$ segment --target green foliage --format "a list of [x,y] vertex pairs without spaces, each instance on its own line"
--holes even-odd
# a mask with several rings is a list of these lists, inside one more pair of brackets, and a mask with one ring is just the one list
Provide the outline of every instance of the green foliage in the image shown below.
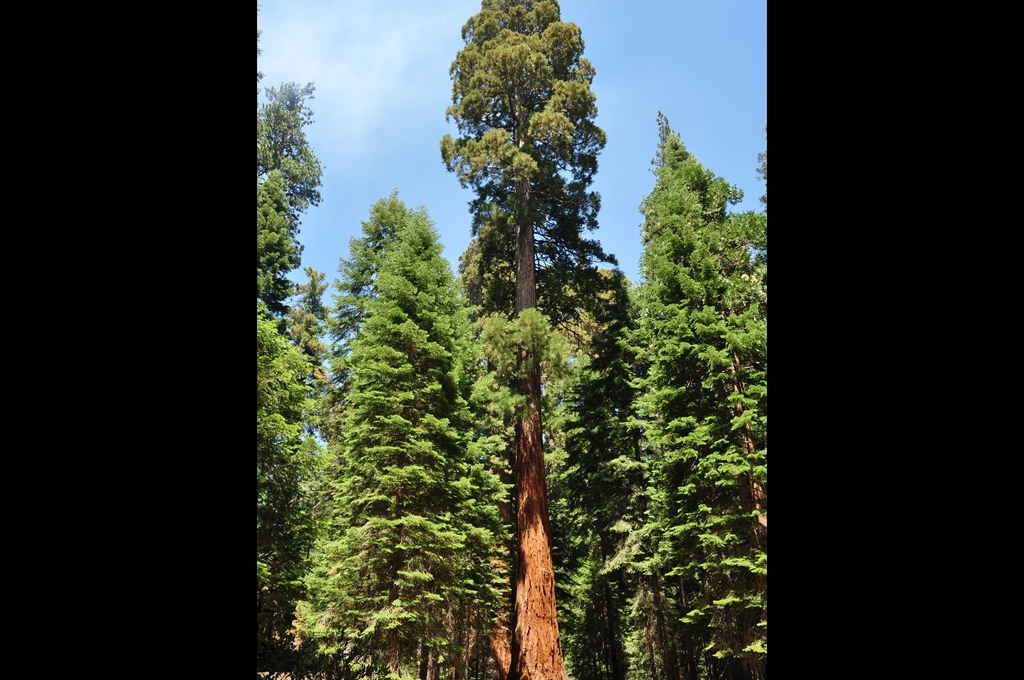
[[387,674],[410,668],[422,649],[429,649],[450,664],[459,653],[459,623],[481,608],[494,608],[497,582],[491,567],[499,530],[495,501],[501,485],[470,452],[471,419],[468,403],[473,358],[470,349],[468,314],[425,208],[408,211],[395,195],[374,205],[371,222],[364,224],[365,239],[352,241],[352,257],[341,269],[352,274],[338,285],[348,303],[344,358],[347,388],[340,416],[337,468],[332,473],[334,519],[331,538],[321,548],[317,569],[308,577],[313,593],[306,615],[308,634],[317,639],[323,650]]
[[313,123],[313,111],[306,106],[306,101],[314,98],[315,87],[310,83],[303,87],[293,83],[283,83],[280,88],[266,88],[267,101],[258,110],[257,176],[262,179],[275,170],[280,172],[284,180],[289,216],[297,233],[300,215],[310,207],[318,205],[321,199],[319,189],[323,172],[319,161],[308,144],[304,128]]
[[[562,338],[552,330],[548,318],[534,308],[529,308],[512,321],[500,316],[487,317],[482,324],[481,342],[486,349],[491,368],[491,378],[501,384],[511,383],[520,370],[527,371],[539,366],[543,375],[548,380],[559,377],[565,366],[568,356],[566,344]],[[510,413],[518,410],[516,404],[510,404]],[[526,360],[521,360],[520,356],[526,356]],[[526,399],[525,395],[518,395],[522,399]]]
[[[271,103],[257,108],[257,631],[257,671],[297,671],[306,661],[295,644],[294,610],[307,591],[303,582],[309,566],[308,557],[319,528],[311,490],[317,485],[324,458],[314,439],[308,435],[317,419],[311,395],[322,391],[324,384],[319,371],[323,346],[319,343],[322,285],[310,269],[311,282],[299,289],[303,297],[293,309],[286,303],[295,288],[286,275],[300,264],[301,245],[297,241],[299,214],[319,200],[320,169],[301,129],[311,121],[302,102],[311,95],[312,89],[300,90],[286,85],[279,90],[269,90]],[[289,319],[292,340],[299,345],[299,350],[285,339]]]
[[590,86],[596,71],[582,55],[584,44],[578,26],[560,21],[559,3],[485,0],[480,13],[470,18],[462,32],[466,44],[451,67],[453,105],[447,109],[446,118],[456,121],[461,137],[445,136],[441,142],[442,159],[465,187],[473,187],[478,197],[470,204],[474,216],[473,233],[478,240],[475,284],[488,300],[485,312],[512,310],[509,266],[515,259],[515,228],[529,222],[535,238],[537,272],[536,279],[538,306],[557,327],[577,316],[577,309],[600,280],[592,263],[613,261],[595,241],[582,238],[583,231],[596,228],[600,196],[587,190],[597,169],[597,155],[605,144],[605,134],[594,122],[597,110]]
[[515,228],[509,224],[509,216],[492,204],[476,210],[473,219],[473,232],[475,236],[459,259],[459,272],[467,301],[472,305],[474,317],[478,318],[490,314],[502,314],[509,318],[514,314],[516,278],[515,269]]
[[[763,679],[767,672],[767,150],[758,156],[758,175],[765,183],[761,214],[729,212],[742,194],[697,161],[660,113],[655,188],[643,203],[643,284],[634,291],[619,273],[595,268],[613,259],[583,233],[596,227],[600,197],[589,190],[606,137],[596,125],[593,71],[578,26],[562,22],[557,0],[485,0],[463,28],[464,46],[451,66],[452,102],[446,113],[459,132],[440,141],[443,161],[474,194],[472,241],[460,260],[462,299],[425,208],[408,209],[395,193],[376,202],[340,266],[332,309],[324,307],[324,275],[307,267],[307,283],[297,286],[286,277],[300,266],[299,218],[319,201],[323,171],[306,138],[314,87],[289,83],[265,90],[267,101],[257,106],[257,432],[257,525],[258,669],[301,675],[314,664],[323,677],[404,677],[416,675],[467,677],[467,665],[487,655],[488,637],[509,624],[515,498],[508,493],[514,469],[514,423],[534,406],[541,410],[544,448],[543,467],[547,472],[562,654],[576,680]],[[536,267],[537,306],[516,314],[517,290]],[[532,233],[535,252],[517,263],[517,234]],[[522,377],[539,365],[542,388],[523,388]],[[329,456],[320,451],[312,434],[327,442]]]
[[327,310],[323,302],[323,294],[328,289],[324,281],[325,275],[311,267],[303,269],[309,281],[299,286],[297,291],[298,297],[294,302],[288,312],[289,334],[292,341],[314,364],[314,373],[319,373],[319,364],[323,361],[328,347],[321,341],[326,331]]
[[299,266],[302,248],[297,239],[301,214],[310,207],[319,203],[322,172],[319,162],[307,142],[304,127],[312,123],[312,113],[305,104],[314,90],[311,84],[301,88],[293,83],[284,83],[280,89],[270,88],[266,90],[269,101],[257,108],[257,223],[258,277],[257,296],[272,314],[280,318],[287,313],[286,299],[294,292],[294,285],[286,278],[289,272]]
[[384,253],[394,245],[398,232],[411,222],[432,229],[432,223],[425,209],[409,210],[399,198],[396,189],[389,197],[380,199],[371,206],[368,218],[360,224],[363,236],[350,238],[350,256],[339,260],[338,272],[341,276],[334,281],[332,313],[327,320],[327,327],[333,343],[327,354],[334,388],[327,396],[327,410],[332,414],[327,419],[326,437],[331,444],[339,443],[343,426],[343,411],[349,387],[351,343],[359,335],[367,314],[367,305],[378,297],[377,280]]
[[307,555],[315,537],[316,527],[305,499],[305,487],[316,477],[320,463],[317,446],[313,440],[303,436],[303,420],[308,410],[305,382],[309,367],[303,356],[280,335],[275,321],[268,315],[264,306],[257,302],[257,603],[258,663],[271,668],[289,654],[295,606],[304,594],[303,579],[308,566]]
[[559,595],[561,621],[565,621],[566,657],[577,679],[624,678],[634,663],[625,644],[635,624],[629,604],[638,579],[635,563],[650,558],[650,538],[640,531],[646,522],[648,467],[641,446],[642,436],[634,405],[636,391],[631,382],[635,360],[634,353],[625,340],[625,335],[634,325],[635,310],[627,284],[622,274],[608,272],[610,294],[601,298],[601,305],[592,322],[587,354],[580,357],[578,376],[570,393],[566,432],[567,468],[562,478],[556,525],[560,528],[559,579],[566,596]]
[[640,289],[641,321],[633,343],[647,376],[637,383],[643,389],[640,410],[657,464],[654,471],[656,531],[661,535],[662,565],[695,591],[682,621],[694,634],[707,635],[707,650],[722,659],[744,658],[757,669],[765,660],[766,638],[767,467],[767,369],[766,216],[750,213],[730,214],[726,208],[740,200],[742,193],[699,164],[659,113],[660,145],[655,163],[658,182],[641,207],[644,214],[642,272],[646,280]]
[[273,171],[266,179],[257,184],[257,299],[263,302],[271,312],[281,316],[287,309],[285,302],[292,292],[294,286],[286,277],[287,273],[297,267],[300,262],[299,246],[293,237],[286,203],[283,178],[279,171]]
[[487,441],[496,465],[512,471],[512,461],[507,455],[514,436],[515,418],[524,416],[530,397],[510,387],[519,371],[540,367],[542,389],[539,402],[545,438],[545,464],[548,470],[560,466],[563,453],[566,390],[574,375],[573,364],[570,360],[568,343],[551,326],[549,319],[534,308],[529,308],[512,320],[496,315],[484,318],[480,323],[479,352],[480,366],[473,384],[474,403],[477,407],[477,436]]
[[408,210],[395,189],[389,197],[380,199],[370,208],[369,218],[361,223],[362,237],[350,239],[350,258],[340,260],[338,271],[342,278],[335,280],[334,313],[330,326],[332,335],[342,353],[347,354],[350,342],[359,332],[366,315],[366,304],[378,296],[376,281],[384,254],[395,242],[398,232],[410,222],[426,227],[432,224],[426,211],[422,209]]

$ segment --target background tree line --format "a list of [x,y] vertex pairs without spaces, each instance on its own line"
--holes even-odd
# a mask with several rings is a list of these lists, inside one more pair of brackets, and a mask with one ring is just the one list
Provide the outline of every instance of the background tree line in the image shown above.
[[[329,302],[323,274],[307,268],[307,283],[295,286],[287,276],[301,264],[300,215],[320,201],[321,168],[306,139],[313,88],[289,84],[266,89],[258,110],[258,430],[257,671],[326,677],[587,678],[764,678],[767,672],[767,391],[766,344],[767,190],[762,213],[732,213],[740,192],[699,163],[660,113],[655,188],[642,205],[644,251],[639,285],[630,284],[586,231],[596,227],[599,197],[588,191],[603,144],[579,27],[561,21],[558,3],[487,0],[462,30],[466,45],[452,65],[453,105],[448,112],[462,136],[442,140],[442,159],[477,196],[471,204],[473,237],[454,276],[425,207],[408,208],[395,193],[375,203],[340,267]],[[767,179],[766,151],[758,171]]]

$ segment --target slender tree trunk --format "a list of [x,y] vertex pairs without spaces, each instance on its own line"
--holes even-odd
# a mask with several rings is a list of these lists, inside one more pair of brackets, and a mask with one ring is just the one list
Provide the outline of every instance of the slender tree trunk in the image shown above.
[[[752,469],[740,474],[738,483],[741,506],[746,512],[760,511],[766,508],[766,489],[754,475]],[[756,522],[750,528],[748,535],[748,544],[751,548],[766,550],[767,530],[767,515],[758,513]],[[752,429],[748,422],[740,430],[743,453],[748,459],[755,454],[756,448]],[[752,659],[748,658],[737,668],[735,658],[730,664],[735,678],[750,678],[754,669],[750,665]],[[758,589],[763,592],[767,589],[766,574],[754,574],[754,581]],[[748,621],[743,625],[737,626],[745,642],[749,642],[747,631],[751,630],[754,622]],[[738,353],[734,352],[733,376],[739,375],[740,363]],[[746,386],[734,378],[734,393],[739,394]],[[745,411],[742,403],[738,398],[735,404],[736,416],[741,415]],[[767,618],[767,610],[762,608],[761,617]],[[749,615],[749,611],[742,614],[744,621]],[[742,671],[742,676],[736,675]]]
[[[607,627],[610,643],[610,660],[611,676],[613,680],[625,680],[626,674],[626,667],[624,650],[620,639],[621,631],[618,608],[612,592],[611,580],[613,574],[608,574],[604,579],[603,587],[605,600]],[[599,536],[602,560],[606,562],[618,552],[617,547],[606,532],[602,532]],[[617,571],[621,579],[623,574],[621,569]]]
[[[517,568],[515,588],[515,625],[512,644],[509,680],[566,680],[556,615],[553,562],[551,552],[551,532],[544,460],[540,406],[541,396],[540,368],[532,354],[524,348],[519,354],[517,365],[518,389],[528,400],[516,418],[515,435],[515,477],[517,529]],[[516,182],[516,314],[536,306],[536,296],[533,230],[528,211],[530,186],[528,178]]]
[[508,615],[503,615],[494,623],[489,637],[490,641],[490,652],[496,664],[498,675],[498,680],[506,680],[510,666],[511,658],[511,649],[509,641],[508,619]]
[[728,658],[728,664],[731,676],[731,680],[749,680],[750,676],[750,673],[743,660],[735,657]]
[[[496,613],[495,619],[490,628],[488,637],[490,654],[496,664],[499,680],[506,680],[511,662],[512,602],[504,602]],[[515,500],[505,495],[498,505],[499,514],[503,525],[514,525],[516,519],[513,507]],[[514,485],[514,476],[504,467],[499,467],[498,474],[502,485]],[[503,542],[502,546],[510,561],[516,559],[514,542]],[[510,466],[514,466],[514,447],[509,447],[504,454]],[[510,589],[514,601],[515,584],[513,582]]]
[[[692,635],[687,631],[684,636],[684,640],[686,651],[686,662],[687,676],[688,680],[698,680],[698,673]],[[685,590],[683,576],[679,575],[679,582],[682,610],[684,613],[689,611]]]
[[388,668],[391,673],[397,675],[401,671],[400,660],[400,651],[397,633],[393,629],[385,632],[385,662]]
[[421,641],[419,652],[419,676],[420,680],[430,680],[429,673],[429,653],[425,645]]
[[[761,510],[766,504],[766,491],[760,481],[755,478],[751,472],[747,472],[740,475],[738,482],[742,507],[748,512],[754,509]],[[745,456],[752,456],[756,450],[752,431],[748,423],[741,428],[742,448]],[[740,394],[745,385],[740,384],[737,377],[739,373],[740,363],[738,354],[734,352],[734,360],[732,371],[734,378],[733,390],[736,395]],[[761,525],[758,529],[758,537],[767,535],[767,516],[763,514],[757,514],[757,521]],[[744,409],[742,402],[737,400],[735,406],[736,416],[742,415]]]
[[648,677],[653,678],[659,677],[657,670],[657,657],[654,647],[654,641],[657,635],[657,625],[653,614],[650,597],[647,588],[647,580],[641,576],[637,582],[636,610],[643,613],[643,639],[646,647],[647,673]]
[[659,645],[662,651],[664,672],[666,680],[680,680],[675,655],[669,642],[664,615],[664,605],[660,590],[658,573],[652,573],[651,580],[654,609],[656,615]]
[[616,622],[617,616],[617,611],[612,596],[610,584],[606,582],[604,586],[607,614],[607,627],[609,635],[610,655],[610,664],[611,676],[613,680],[625,680],[626,674],[624,666],[622,650],[620,644],[618,626]]

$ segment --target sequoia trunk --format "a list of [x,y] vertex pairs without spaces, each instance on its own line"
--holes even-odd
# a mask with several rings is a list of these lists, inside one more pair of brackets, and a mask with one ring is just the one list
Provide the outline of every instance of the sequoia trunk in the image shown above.
[[[541,394],[540,366],[528,349],[521,349],[517,360],[518,390],[528,398],[515,419],[515,477],[517,532],[517,562],[515,596],[515,625],[513,637],[509,680],[566,680],[556,615],[549,507],[547,493],[540,408]],[[536,305],[536,293],[533,230],[528,214],[530,180],[522,180],[516,183],[517,215],[516,248],[516,315]]]

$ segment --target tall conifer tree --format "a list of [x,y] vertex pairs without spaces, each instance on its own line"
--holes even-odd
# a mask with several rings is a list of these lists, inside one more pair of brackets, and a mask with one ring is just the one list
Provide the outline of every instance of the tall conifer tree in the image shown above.
[[[537,307],[557,324],[576,315],[573,310],[586,295],[565,294],[575,288],[584,290],[599,279],[592,262],[607,259],[596,243],[582,238],[582,230],[595,228],[599,197],[587,190],[597,168],[597,155],[605,142],[605,135],[595,124],[595,97],[590,88],[595,69],[582,56],[584,45],[578,26],[561,22],[558,1],[483,0],[480,13],[470,18],[462,32],[466,45],[452,65],[453,103],[446,115],[457,123],[461,137],[444,136],[441,143],[442,157],[450,170],[457,173],[462,184],[476,189],[474,231],[492,230],[480,251],[483,256],[514,254],[514,302],[506,317]],[[517,536],[514,631],[509,676],[512,680],[565,678],[556,614],[549,514],[542,439],[540,366],[528,347],[519,350],[516,386],[525,399],[515,422],[515,489]],[[480,263],[484,271],[491,269],[487,262]]]
[[271,102],[257,108],[257,596],[257,670],[280,671],[294,666],[293,628],[295,605],[304,595],[303,579],[315,533],[306,492],[320,465],[316,441],[302,433],[312,411],[308,397],[312,367],[302,352],[316,359],[315,324],[307,324],[301,352],[290,345],[283,334],[289,309],[286,301],[294,286],[285,276],[300,264],[301,245],[297,241],[299,214],[319,201],[320,166],[301,129],[311,121],[303,102],[312,92],[285,85],[279,90],[270,90]]
[[310,412],[305,386],[310,366],[302,354],[283,337],[262,303],[257,302],[257,325],[257,670],[279,670],[291,654],[291,640],[295,605],[304,596],[303,579],[307,566],[307,555],[315,537],[315,530],[305,498],[304,485],[316,475],[318,464],[315,441],[303,435],[303,419]]
[[643,459],[634,402],[635,388],[630,382],[635,355],[623,336],[635,324],[635,312],[624,275],[607,273],[613,284],[610,295],[602,298],[602,313],[593,320],[593,330],[586,354],[578,358],[579,376],[572,391],[566,437],[567,463],[563,492],[568,516],[564,522],[567,546],[563,546],[564,568],[570,571],[570,582],[561,585],[571,596],[560,603],[560,610],[566,611],[573,625],[567,632],[567,657],[571,660],[574,677],[580,680],[625,680],[629,667],[624,645],[630,584],[626,572],[626,537],[642,523],[647,467]]
[[742,193],[699,163],[659,113],[660,141],[656,164],[657,184],[642,206],[644,214],[640,326],[635,337],[636,352],[646,368],[640,409],[657,463],[652,494],[662,545],[661,568],[677,578],[688,607],[682,614],[683,633],[706,638],[713,663],[726,665],[732,678],[762,677],[767,671],[767,366],[766,217],[752,213],[732,214],[727,207],[739,201]]
[[299,266],[302,247],[297,239],[302,214],[310,207],[319,204],[322,168],[307,140],[304,128],[313,123],[313,113],[305,103],[313,97],[313,84],[301,87],[294,83],[283,83],[280,88],[265,89],[268,101],[257,106],[257,193],[258,215],[257,233],[258,267],[258,296],[275,316],[281,317],[287,313],[286,300],[295,287],[287,278],[287,273]]
[[[323,548],[318,568],[310,579],[313,595],[307,625],[326,650],[350,655],[361,649],[365,672],[406,673],[422,662],[424,668],[455,665],[464,636],[458,622],[495,603],[490,568],[498,528],[496,502],[500,486],[470,451],[472,425],[468,404],[472,358],[469,345],[468,311],[456,292],[456,282],[424,208],[408,211],[395,195],[373,207],[374,216],[390,215],[385,246],[372,258],[372,295],[360,295],[345,358],[345,391],[333,491],[334,507],[333,538]],[[352,263],[369,256],[354,239]],[[345,290],[358,290],[361,284],[350,280],[340,286]]]

